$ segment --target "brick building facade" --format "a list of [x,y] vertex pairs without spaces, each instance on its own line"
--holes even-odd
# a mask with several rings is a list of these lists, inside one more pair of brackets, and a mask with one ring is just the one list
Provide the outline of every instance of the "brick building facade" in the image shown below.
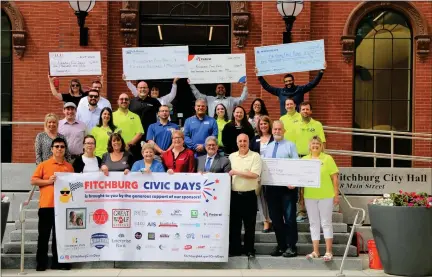
[[[45,113],[54,112],[62,116],[62,104],[51,95],[47,78],[49,70],[48,52],[61,51],[101,51],[102,67],[105,78],[103,95],[107,97],[116,109],[116,100],[119,94],[128,90],[122,79],[122,48],[127,45],[138,46],[140,16],[136,15],[136,21],[127,22],[127,18],[134,15],[134,9],[139,10],[139,2],[96,2],[95,6],[86,19],[86,25],[89,29],[89,46],[79,47],[79,30],[76,17],[67,2],[11,2],[2,2],[2,8],[11,22],[13,49],[12,57],[12,121],[43,121]],[[432,58],[430,41],[432,32],[432,2],[323,2],[305,2],[303,10],[294,23],[293,34],[293,42],[321,39],[325,39],[325,49],[328,66],[320,85],[307,95],[314,108],[314,117],[327,126],[353,127],[354,107],[354,78],[355,56],[354,38],[357,26],[364,15],[377,9],[393,10],[403,15],[409,24],[412,31],[411,58],[411,104],[410,131],[431,133],[432,127]],[[256,80],[254,72],[254,47],[281,44],[285,25],[276,8],[276,2],[248,2],[239,1],[230,3],[232,17],[243,15],[249,16],[248,28],[249,33],[245,39],[245,46],[240,49],[237,45],[237,38],[231,30],[231,53],[246,53],[248,84],[250,94],[265,100],[272,118],[279,118],[279,106],[277,98],[264,91]],[[34,162],[34,139],[37,133],[44,129],[39,125],[15,125],[12,129],[12,162],[27,163]],[[345,135],[327,134],[328,149],[350,150],[353,148],[353,137]],[[432,147],[430,142],[414,142],[412,146],[412,155],[432,156]],[[303,84],[316,77],[316,72],[295,73],[296,84]],[[352,159],[347,156],[337,156],[336,160],[339,166],[351,166]],[[282,86],[282,76],[266,76],[268,82],[276,86]],[[126,40],[125,27],[136,29],[135,37],[130,41]],[[69,78],[60,78],[60,92],[67,91]],[[233,95],[239,95],[242,87],[234,83],[231,90]],[[90,85],[92,77],[79,77],[83,85]],[[244,105],[247,111],[254,97],[250,97]],[[234,20],[231,26],[233,31],[240,27]],[[416,166],[430,166],[430,164],[416,163]]]

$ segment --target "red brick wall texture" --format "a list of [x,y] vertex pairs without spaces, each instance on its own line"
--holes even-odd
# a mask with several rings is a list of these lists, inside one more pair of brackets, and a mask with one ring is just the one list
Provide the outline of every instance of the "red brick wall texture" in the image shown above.
[[[62,107],[61,103],[51,95],[47,78],[48,68],[48,53],[58,51],[101,51],[103,72],[105,77],[103,95],[107,96],[115,106],[118,95],[127,89],[122,79],[122,54],[121,49],[124,45],[120,29],[120,16],[121,2],[110,2],[99,1],[86,19],[86,24],[89,28],[89,46],[79,47],[79,29],[76,18],[67,2],[29,2],[15,1],[24,18],[27,34],[27,47],[23,58],[13,57],[13,121],[43,121],[44,115],[50,111],[61,115]],[[319,86],[307,95],[314,107],[314,117],[327,126],[352,127],[353,111],[353,63],[346,63],[341,53],[340,37],[350,14],[361,2],[342,1],[338,2],[305,2],[303,11],[295,21],[292,38],[294,42],[321,39],[325,39],[327,69]],[[279,107],[277,98],[264,91],[257,82],[254,72],[254,47],[278,44],[282,43],[282,35],[285,27],[284,22],[278,13],[274,2],[250,1],[247,6],[251,14],[250,30],[246,47],[240,49],[235,46],[235,37],[232,35],[232,53],[246,53],[247,63],[248,86],[251,95],[244,105],[248,109],[253,98],[260,97],[265,100],[272,118],[279,118]],[[432,126],[432,52],[423,62],[416,57],[413,66],[413,110],[412,123],[414,132],[431,132]],[[42,126],[14,126],[13,131],[13,162],[34,162],[34,139],[37,132],[42,131]],[[327,134],[328,149],[351,150],[352,138],[347,135]],[[426,18],[429,33],[432,33],[432,2],[412,2],[420,13]],[[431,142],[414,142],[413,155],[432,156]],[[296,83],[303,84],[314,78],[317,72],[295,73]],[[350,166],[352,158],[345,156],[337,156],[336,160],[339,166]],[[265,77],[269,83],[277,86],[282,85],[282,75]],[[60,78],[60,91],[66,92],[69,78]],[[241,85],[233,85],[233,95],[240,95]],[[91,77],[80,78],[82,83],[90,85]],[[430,166],[430,164],[415,163],[415,166]]]

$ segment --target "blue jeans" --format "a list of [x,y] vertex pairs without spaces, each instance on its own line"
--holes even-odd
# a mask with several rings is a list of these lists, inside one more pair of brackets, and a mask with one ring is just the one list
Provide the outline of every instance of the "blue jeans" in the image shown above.
[[286,187],[270,186],[266,186],[265,196],[267,200],[270,218],[275,232],[279,249],[284,250],[288,248],[292,248],[295,250],[298,239],[297,223],[296,218],[296,212],[298,196],[298,189],[296,188],[292,190]]

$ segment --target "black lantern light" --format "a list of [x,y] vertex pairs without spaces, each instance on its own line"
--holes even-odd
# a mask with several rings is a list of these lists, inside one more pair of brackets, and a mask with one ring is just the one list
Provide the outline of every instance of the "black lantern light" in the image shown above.
[[95,0],[91,0],[89,1],[69,1],[71,7],[75,12],[76,17],[77,16],[78,20],[78,24],[80,28],[80,46],[87,46],[88,44],[88,28],[83,26],[85,26],[85,21],[86,17],[91,10],[92,10],[95,5]]
[[297,15],[299,15],[303,8],[303,1],[281,0],[277,2],[277,8],[280,14],[283,18],[285,22],[286,26],[286,32],[283,33],[283,43],[291,43],[291,31],[295,20]]

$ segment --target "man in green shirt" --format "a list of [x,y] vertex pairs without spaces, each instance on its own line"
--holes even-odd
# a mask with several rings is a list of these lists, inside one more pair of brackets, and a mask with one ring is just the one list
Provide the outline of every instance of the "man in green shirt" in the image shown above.
[[140,140],[144,133],[140,118],[137,114],[134,113],[129,110],[129,97],[125,92],[119,96],[118,103],[118,110],[115,112],[113,114],[114,125],[121,131],[120,133],[125,142],[128,146],[129,150],[132,154],[135,161],[141,159],[141,149]]
[[285,128],[284,139],[293,142],[295,142],[295,138],[296,128],[297,124],[301,122],[302,118],[300,114],[296,110],[296,105],[294,101],[294,98],[290,97],[285,100],[285,108],[288,112],[286,114],[280,117],[280,121],[282,121],[284,125]]

